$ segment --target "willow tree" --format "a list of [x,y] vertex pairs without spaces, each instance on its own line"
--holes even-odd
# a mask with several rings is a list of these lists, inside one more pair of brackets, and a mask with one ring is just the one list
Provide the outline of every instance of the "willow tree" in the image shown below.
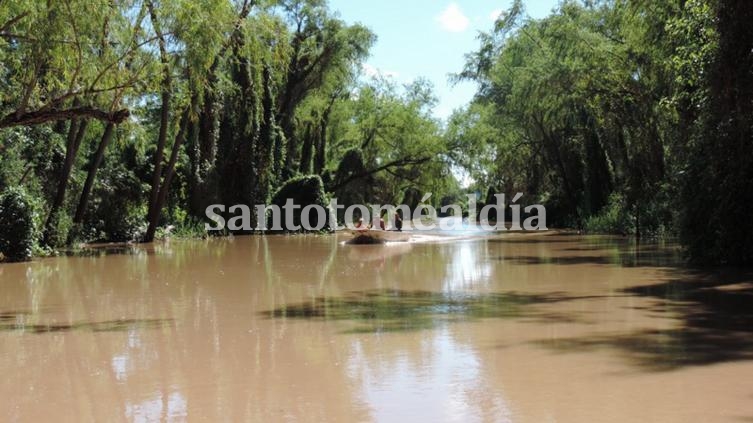
[[431,85],[421,79],[410,84],[401,85],[387,78],[376,78],[360,85],[354,94],[340,104],[330,127],[331,136],[329,153],[331,168],[337,170],[327,188],[337,195],[348,196],[353,188],[371,180],[368,200],[384,204],[399,201],[406,190],[412,187],[425,192],[434,192],[438,198],[447,187],[447,180],[454,180],[450,173],[445,140],[441,135],[441,125],[432,115],[436,100]]
[[468,56],[468,63],[457,78],[477,81],[481,86],[475,101],[492,113],[484,119],[508,135],[501,138],[499,156],[514,151],[532,155],[531,162],[539,164],[539,171],[530,173],[535,183],[527,184],[548,200],[558,224],[581,225],[605,206],[613,190],[622,195],[633,218],[633,228],[639,235],[644,211],[657,207],[652,203],[666,178],[665,140],[663,130],[670,123],[669,113],[662,105],[662,99],[667,97],[670,77],[665,71],[660,54],[664,50],[652,48],[661,20],[674,13],[670,6],[657,19],[644,8],[661,9],[650,5],[619,2],[582,5],[574,2],[563,2],[555,13],[541,20],[526,19],[521,2],[515,2],[509,13],[497,22],[493,31],[480,36],[481,46],[478,51]]
[[288,54],[287,45],[279,40],[285,37],[286,27],[280,19],[267,13],[262,13],[249,19],[245,24],[234,31],[228,51],[225,68],[227,78],[224,88],[222,108],[219,118],[217,145],[217,155],[214,166],[219,199],[226,204],[242,204],[252,207],[256,204],[267,203],[270,193],[280,181],[277,176],[282,167],[282,149],[285,139],[276,119],[276,101],[279,88],[283,82]]
[[111,126],[123,122],[130,113],[122,99],[132,94],[145,77],[150,61],[138,52],[142,40],[139,36],[140,18],[128,19],[126,11],[134,5],[99,1],[66,0],[59,2],[39,2],[23,1],[0,5],[0,58],[3,62],[7,78],[3,87],[3,101],[0,107],[0,128],[18,126],[53,124],[59,132],[67,132],[63,162],[60,169],[54,194],[50,201],[43,235],[45,243],[56,244],[64,240],[57,240],[55,235],[59,213],[64,205],[70,177],[91,121],[95,120]]
[[[686,12],[678,23],[694,49],[680,50],[674,60],[701,73],[704,77],[697,86],[690,103],[700,111],[691,139],[682,196],[681,235],[691,259],[704,264],[753,264],[753,226],[748,209],[753,202],[753,35],[748,26],[753,16],[749,3],[737,0],[720,0],[715,2],[693,1],[686,3]],[[715,24],[714,33],[704,31],[710,21]],[[703,49],[704,41],[712,41],[712,48]]]
[[6,76],[3,89],[5,95],[0,110],[0,128],[24,125],[33,125],[62,120],[91,118],[118,123],[128,117],[128,110],[113,102],[111,97],[103,96],[95,101],[95,94],[119,92],[137,82],[130,73],[119,74],[117,66],[123,62],[122,54],[103,55],[107,43],[125,41],[108,38],[114,35],[109,29],[111,24],[121,31],[129,31],[128,23],[115,19],[111,21],[112,7],[108,0],[90,1],[67,0],[58,2],[16,1],[0,5],[0,55]]
[[[213,0],[201,5],[189,0],[176,0],[156,2],[152,0],[145,0],[156,44],[156,53],[160,66],[159,76],[153,87],[155,93],[160,93],[159,120],[148,205],[148,228],[143,240],[149,242],[153,240],[160,220],[161,213],[169,193],[176,166],[191,124],[197,117],[199,105],[205,93],[215,58],[223,49],[223,43],[236,27],[235,12],[231,3],[226,0]],[[240,8],[242,14],[251,5],[245,1]],[[165,150],[169,146],[168,162],[164,164]]]
[[285,150],[285,176],[291,176],[297,169],[296,165],[299,158],[299,149],[304,145],[297,136],[295,119],[298,106],[313,92],[325,86],[332,73],[341,74],[357,66],[367,56],[369,49],[375,40],[373,33],[359,24],[349,25],[336,17],[328,8],[325,0],[286,0],[281,2],[282,14],[290,29],[288,40],[290,55],[283,84],[278,94],[276,118],[283,132],[287,142]]

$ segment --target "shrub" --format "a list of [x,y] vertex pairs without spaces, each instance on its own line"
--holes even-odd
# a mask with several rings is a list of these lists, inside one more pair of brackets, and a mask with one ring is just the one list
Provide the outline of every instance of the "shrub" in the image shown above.
[[64,247],[67,245],[68,237],[74,238],[74,230],[71,216],[64,211],[66,210],[58,210],[56,214],[51,218],[50,225],[47,231],[46,247],[53,249]]
[[609,198],[608,203],[601,211],[598,215],[590,217],[586,220],[585,227],[585,231],[593,233],[602,233],[628,235],[633,233],[635,229],[634,221],[629,212],[626,201],[622,195],[618,193],[613,193]]
[[85,241],[127,242],[139,239],[143,231],[146,213],[146,206],[141,203],[146,188],[141,183],[134,173],[120,164],[113,164],[103,168],[93,191],[92,198],[89,203],[85,221],[81,236]]
[[164,234],[164,235],[179,239],[189,239],[206,238],[208,234],[204,227],[205,223],[203,220],[189,216],[176,224],[169,233]]
[[[284,211],[282,208],[288,199],[292,199],[295,205],[300,206],[294,210],[294,225],[301,225],[301,215],[302,209],[309,205],[318,205],[328,210],[328,203],[321,178],[317,175],[307,175],[293,178],[284,183],[280,189],[274,194],[271,203],[281,208],[282,214],[282,222],[284,227]],[[312,227],[318,226],[317,213],[313,211],[309,215],[309,221]],[[325,215],[325,225],[323,230],[330,230],[328,222],[328,216]],[[268,227],[273,226],[270,220]]]
[[35,218],[35,212],[31,201],[23,190],[18,188],[8,188],[0,197],[0,253],[5,260],[14,261],[25,261],[30,259],[35,246],[36,237]]

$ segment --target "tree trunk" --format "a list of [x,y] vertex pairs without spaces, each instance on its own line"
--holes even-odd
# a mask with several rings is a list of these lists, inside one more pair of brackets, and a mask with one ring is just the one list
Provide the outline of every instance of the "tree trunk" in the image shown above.
[[326,142],[327,130],[327,123],[323,122],[320,129],[320,133],[316,147],[314,162],[314,174],[321,175],[324,169],[326,160],[326,148],[327,140]]
[[578,225],[579,227],[583,223],[578,209],[577,198],[562,157],[561,151],[555,139],[546,129],[541,121],[534,117],[534,119],[544,140],[545,148],[547,150],[549,158],[555,165],[560,174],[563,183],[563,187],[567,196]]
[[53,229],[57,225],[58,215],[60,210],[64,204],[66,192],[71,172],[74,166],[76,157],[88,125],[88,121],[84,120],[82,121],[72,120],[70,126],[67,140],[65,160],[59,178],[55,196],[51,205],[50,210],[45,223],[43,238],[43,243],[49,245],[52,240]]
[[106,126],[96,152],[91,161],[87,176],[79,201],[73,221],[76,225],[82,223],[84,218],[89,198],[96,176],[97,171],[101,165],[105,152],[113,136],[115,125],[114,123],[108,123]]
[[38,110],[20,113],[12,113],[0,118],[0,128],[37,125],[49,122],[70,119],[95,119],[108,122],[120,123],[129,117],[130,113],[129,109],[121,109],[113,111],[109,111],[95,108],[88,106],[75,106],[67,109],[52,109]]
[[153,209],[149,217],[149,225],[145,237],[145,242],[150,242],[154,240],[162,209],[166,201],[172,179],[180,150],[186,138],[186,133],[190,117],[190,109],[185,111],[182,115],[180,123],[180,127],[173,144],[169,161],[165,170],[165,175],[162,182],[159,186],[157,198],[154,204]]
[[312,159],[314,144],[318,144],[314,134],[318,134],[313,124],[309,122],[306,126],[303,137],[303,144],[299,166],[299,172],[302,174],[309,174],[311,170]]
[[334,104],[340,94],[338,93],[332,96],[329,103],[322,116],[319,129],[318,144],[317,142],[314,163],[314,173],[320,175],[323,171],[326,165],[327,132],[331,112],[333,108]]
[[153,169],[149,202],[148,213],[149,228],[144,238],[144,242],[153,242],[156,227],[154,222],[158,219],[159,211],[157,210],[162,172],[162,162],[164,158],[164,150],[166,143],[170,111],[171,89],[171,80],[169,58],[165,39],[162,33],[158,18],[152,1],[148,1],[147,6],[149,10],[151,21],[157,35],[163,74],[162,85],[160,120],[160,125],[156,149],[153,162]]

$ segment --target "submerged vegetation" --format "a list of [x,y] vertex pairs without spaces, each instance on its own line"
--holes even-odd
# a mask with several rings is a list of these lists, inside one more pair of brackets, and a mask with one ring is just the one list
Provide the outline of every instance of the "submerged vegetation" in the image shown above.
[[[345,22],[321,0],[72,0],[49,2],[24,0],[0,3],[0,192],[3,200],[1,252],[5,260],[26,260],[33,251],[48,251],[79,242],[149,240],[171,231],[200,235],[207,205],[255,205],[282,201],[279,193],[292,192],[306,202],[321,203],[331,195],[347,206],[355,203],[414,204],[428,191],[438,207],[470,191],[492,194],[522,192],[531,200],[545,205],[551,225],[636,235],[679,234],[692,260],[709,263],[753,263],[753,221],[745,213],[753,200],[753,36],[747,27],[752,11],[744,0],[600,1],[565,1],[546,19],[528,19],[521,1],[516,1],[479,40],[481,44],[455,78],[477,82],[479,89],[474,101],[442,123],[432,115],[436,101],[431,85],[421,79],[402,86],[387,77],[366,78],[360,71],[377,37],[366,27]],[[460,168],[475,182],[464,190],[456,177]]]
[[511,293],[472,294],[464,293],[439,293],[424,291],[410,291],[390,289],[353,292],[343,297],[317,297],[309,302],[282,306],[277,309],[261,313],[267,317],[318,320],[351,321],[355,324],[346,332],[353,333],[391,332],[421,330],[456,321],[487,318],[514,318],[518,317],[562,319],[560,315],[552,316],[529,309],[532,305],[570,300],[569,298],[553,295],[538,295]]

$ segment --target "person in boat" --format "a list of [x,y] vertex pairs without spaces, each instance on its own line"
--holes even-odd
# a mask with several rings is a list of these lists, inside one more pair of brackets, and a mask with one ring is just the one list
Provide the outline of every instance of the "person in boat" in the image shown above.
[[368,229],[371,230],[380,230],[378,229],[385,230],[386,228],[385,220],[384,218],[386,211],[383,211],[382,214],[378,222],[378,227],[374,226],[377,224],[376,218],[372,223],[369,224]]
[[401,215],[401,210],[397,210],[394,217],[395,221],[394,222],[395,230],[399,232],[401,232],[402,231],[403,223]]

